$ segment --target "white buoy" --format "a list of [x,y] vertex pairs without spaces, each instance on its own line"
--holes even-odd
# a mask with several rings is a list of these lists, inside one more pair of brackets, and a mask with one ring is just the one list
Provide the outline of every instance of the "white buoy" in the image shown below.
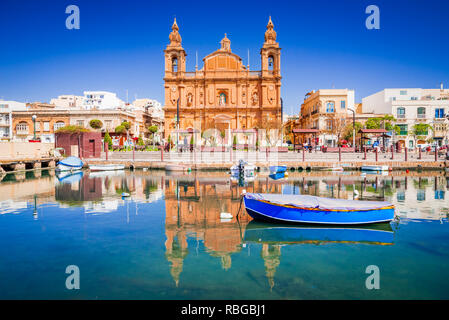
[[358,190],[354,189],[354,195],[356,196],[360,195],[359,194]]
[[131,195],[128,193],[124,192],[120,195],[122,195],[122,197],[128,197]]

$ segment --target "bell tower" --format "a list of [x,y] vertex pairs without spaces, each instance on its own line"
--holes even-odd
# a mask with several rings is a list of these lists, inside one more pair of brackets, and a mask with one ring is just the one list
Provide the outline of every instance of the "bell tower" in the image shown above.
[[176,77],[186,71],[185,69],[186,61],[186,55],[185,51],[182,47],[181,43],[182,39],[179,33],[179,28],[176,22],[176,17],[172,26],[172,31],[169,36],[170,43],[169,43],[164,51],[165,55],[165,77]]
[[279,45],[276,41],[277,34],[274,30],[274,26],[270,15],[269,20],[266,28],[265,37],[265,41],[260,52],[261,56],[262,76],[280,76],[280,50]]

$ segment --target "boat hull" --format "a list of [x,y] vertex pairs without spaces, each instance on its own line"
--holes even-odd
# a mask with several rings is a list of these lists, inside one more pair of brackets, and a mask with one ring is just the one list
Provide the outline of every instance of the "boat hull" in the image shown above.
[[366,224],[388,222],[394,220],[394,208],[359,210],[325,210],[314,208],[298,208],[290,206],[276,204],[244,197],[244,201],[247,212],[253,219],[262,221],[288,223],[319,224],[351,225],[360,224]]
[[82,166],[69,166],[59,163],[56,167],[55,171],[74,171],[81,170],[82,168]]
[[363,171],[389,171],[389,167],[387,166],[362,166],[361,169]]
[[180,165],[167,165],[165,168],[166,171],[176,171],[181,172],[188,171],[188,168],[184,166]]

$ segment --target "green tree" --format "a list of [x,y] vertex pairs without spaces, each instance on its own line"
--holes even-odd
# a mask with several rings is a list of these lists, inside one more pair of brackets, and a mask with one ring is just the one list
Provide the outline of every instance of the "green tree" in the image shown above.
[[[351,123],[347,125],[342,136],[343,138],[344,139],[348,141],[352,141],[353,133],[353,124],[351,121]],[[361,123],[359,122],[355,122],[355,132],[357,136],[357,132],[363,127]]]
[[108,147],[111,148],[112,146],[112,140],[108,132],[106,131],[105,135],[104,136],[104,141],[108,143]]
[[128,121],[124,121],[120,124],[125,127],[125,128],[127,132],[130,128],[130,123]]
[[115,128],[115,132],[118,134],[125,134],[127,131],[126,127],[122,125],[120,125]]
[[157,131],[158,133],[158,127],[154,125],[151,126],[150,127],[149,125],[148,130],[151,134],[153,145],[154,148],[154,135]]
[[429,132],[429,130],[433,131],[433,127],[429,124],[423,123],[419,123],[412,126],[412,130],[410,131],[410,135],[413,136],[415,144],[416,145],[417,144],[417,140],[425,140]]
[[89,124],[91,128],[96,129],[101,129],[103,126],[103,124],[101,120],[97,119],[94,119],[90,120]]
[[145,144],[142,137],[142,134],[139,134],[137,145],[142,146],[146,145]]

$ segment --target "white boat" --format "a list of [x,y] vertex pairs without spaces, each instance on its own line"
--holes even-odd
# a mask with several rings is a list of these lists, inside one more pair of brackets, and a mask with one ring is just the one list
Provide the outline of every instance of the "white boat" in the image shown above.
[[380,166],[382,165],[375,166],[377,165],[364,165],[366,166],[362,166],[361,169],[363,171],[389,171],[389,166],[384,165]]
[[184,172],[185,171],[189,171],[190,168],[186,166],[182,165],[171,164],[167,164],[165,168],[166,171],[180,171]]
[[232,178],[233,177],[237,177],[241,175],[245,178],[254,178],[255,176],[255,172],[257,168],[254,164],[250,164],[242,160],[240,160],[238,165],[235,165],[230,168]]
[[121,164],[99,164],[93,165],[95,164],[89,164],[89,167],[90,171],[108,171],[123,170],[125,169],[125,165]]
[[72,171],[81,170],[83,166],[83,163],[80,158],[73,156],[69,157],[59,161],[57,165],[55,170],[59,172],[64,171]]

